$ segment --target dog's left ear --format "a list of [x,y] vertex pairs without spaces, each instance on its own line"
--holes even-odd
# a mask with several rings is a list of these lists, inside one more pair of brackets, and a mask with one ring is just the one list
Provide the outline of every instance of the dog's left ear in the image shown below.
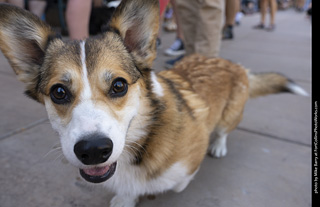
[[55,36],[55,32],[46,24],[36,16],[27,11],[8,4],[0,4],[0,48],[11,65],[19,80],[26,84],[26,94],[35,100],[40,101],[36,91],[36,86],[38,83],[40,68],[44,60],[45,52],[46,49],[51,37]]
[[129,51],[135,59],[137,66],[141,68],[151,68],[153,62],[156,56],[156,41],[158,33],[159,27],[159,0],[122,0],[121,4],[117,8],[109,24],[110,27],[119,32],[124,41],[125,45]]

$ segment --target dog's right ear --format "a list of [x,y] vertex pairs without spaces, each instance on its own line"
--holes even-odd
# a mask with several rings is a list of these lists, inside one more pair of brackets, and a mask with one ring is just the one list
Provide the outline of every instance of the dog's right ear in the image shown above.
[[[6,4],[0,4],[0,48],[9,62],[19,79],[27,84],[27,90],[35,90],[34,85],[38,78],[41,66],[43,62],[46,48],[49,41],[55,34],[51,28],[36,16],[25,10]],[[38,98],[34,97],[32,98],[36,99]]]

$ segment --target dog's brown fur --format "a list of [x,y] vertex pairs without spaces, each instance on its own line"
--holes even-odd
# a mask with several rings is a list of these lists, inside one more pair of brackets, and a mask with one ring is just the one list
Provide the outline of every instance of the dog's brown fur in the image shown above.
[[213,129],[218,128],[222,128],[229,132],[238,124],[241,119],[243,107],[248,97],[248,81],[246,71],[240,66],[222,59],[209,59],[199,55],[194,55],[184,59],[171,70],[167,71],[163,71],[159,73],[159,81],[165,85],[164,89],[166,94],[161,100],[166,106],[167,110],[164,111],[160,120],[165,127],[158,128],[152,131],[155,137],[162,137],[161,140],[150,138],[141,145],[147,145],[146,152],[142,151],[143,155],[142,162],[150,172],[152,176],[152,169],[161,166],[160,173],[178,160],[184,160],[188,165],[191,173],[197,169],[205,154],[209,143],[209,136]]

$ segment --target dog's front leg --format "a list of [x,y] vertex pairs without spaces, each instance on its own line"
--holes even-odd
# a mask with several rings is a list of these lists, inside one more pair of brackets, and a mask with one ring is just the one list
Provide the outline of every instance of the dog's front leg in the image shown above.
[[136,203],[138,202],[138,198],[140,197],[136,196],[127,196],[119,195],[115,195],[112,199],[110,203],[110,207],[135,207]]

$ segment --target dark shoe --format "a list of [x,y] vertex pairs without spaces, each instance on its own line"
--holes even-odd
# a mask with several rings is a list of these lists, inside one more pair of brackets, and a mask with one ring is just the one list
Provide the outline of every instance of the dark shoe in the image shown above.
[[266,28],[266,32],[267,31],[271,32],[275,30],[275,26],[276,25],[272,24],[270,25]]
[[223,35],[222,39],[225,40],[229,40],[233,39],[233,26],[228,26],[226,27],[225,27],[223,31]]
[[264,29],[265,28],[264,24],[260,23],[260,24],[254,26],[253,29]]
[[161,48],[161,40],[162,39],[158,38],[156,40],[156,47],[157,49]]
[[174,59],[166,61],[165,63],[165,67],[168,69],[172,68],[175,64],[176,63],[183,59],[184,55],[182,55]]

